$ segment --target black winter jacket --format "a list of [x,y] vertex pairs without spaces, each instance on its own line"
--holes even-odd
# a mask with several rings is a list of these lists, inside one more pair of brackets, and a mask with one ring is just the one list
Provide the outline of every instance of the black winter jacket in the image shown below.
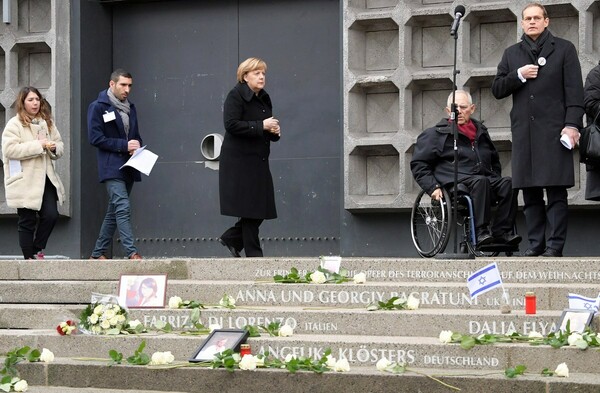
[[[454,183],[454,156],[452,127],[448,119],[442,119],[436,126],[425,130],[418,137],[410,166],[413,175],[420,187],[430,195],[437,187],[446,187]],[[501,176],[501,166],[498,153],[485,126],[475,119],[471,119],[477,128],[475,140],[473,145],[466,135],[459,132],[457,144],[458,150],[458,181],[477,175],[482,175],[493,178]]]

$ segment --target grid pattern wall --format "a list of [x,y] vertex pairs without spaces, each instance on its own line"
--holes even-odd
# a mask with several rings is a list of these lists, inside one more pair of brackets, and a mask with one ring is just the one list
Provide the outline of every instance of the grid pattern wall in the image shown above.
[[[511,139],[509,114],[513,99],[496,100],[491,93],[491,85],[504,49],[518,41],[522,34],[520,23],[521,10],[530,1],[499,1],[465,0],[461,2],[438,0],[344,0],[343,48],[344,106],[344,207],[352,212],[397,210],[411,208],[419,190],[410,173],[410,162],[417,137],[424,129],[432,126],[445,115],[446,100],[452,89],[452,75],[455,38],[450,35],[454,9],[459,4],[465,5],[466,13],[461,22],[457,42],[457,86],[470,92],[478,108],[473,117],[484,120],[500,153],[504,175],[511,175]],[[542,1],[548,12],[550,20],[549,28],[555,35],[570,40],[578,50],[584,80],[587,73],[600,61],[600,2],[587,0],[563,1]],[[577,150],[573,156],[576,163],[576,185],[569,190],[569,204],[584,205],[585,167],[580,164]]]
[[[4,129],[6,122],[15,115],[14,102],[22,86],[33,86],[39,89],[51,105],[56,125],[65,144],[65,152],[63,157],[56,161],[56,167],[67,192],[70,196],[70,120],[69,45],[69,19],[70,0],[2,0],[3,22],[0,26],[0,132]],[[17,210],[8,208],[5,198],[3,172],[0,172],[0,214],[14,214]],[[59,210],[62,215],[69,215],[70,207],[70,200],[67,196],[67,201]],[[60,25],[56,24],[60,19]],[[8,11],[5,15],[4,10]]]

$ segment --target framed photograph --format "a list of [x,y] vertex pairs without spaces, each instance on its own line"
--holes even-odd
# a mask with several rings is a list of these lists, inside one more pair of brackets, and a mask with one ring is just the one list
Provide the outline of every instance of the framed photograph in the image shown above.
[[570,321],[570,331],[575,332],[582,333],[586,327],[590,325],[592,320],[594,316],[594,311],[587,310],[573,309],[565,309],[562,313],[560,321],[558,326],[560,331],[566,331],[567,322]]
[[231,349],[235,352],[239,352],[241,344],[245,343],[249,335],[248,330],[222,329],[217,329],[212,331],[200,347],[195,352],[191,359],[188,360],[191,362],[209,362],[213,360],[215,355],[228,349]]
[[118,293],[119,303],[129,308],[164,308],[166,302],[167,274],[121,274],[119,282]]

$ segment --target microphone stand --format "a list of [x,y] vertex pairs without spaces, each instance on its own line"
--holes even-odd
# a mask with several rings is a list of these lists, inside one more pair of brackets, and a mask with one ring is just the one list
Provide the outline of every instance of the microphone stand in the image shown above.
[[475,259],[474,255],[470,253],[459,253],[458,250],[459,225],[458,220],[458,196],[457,192],[458,186],[458,149],[457,145],[458,137],[458,129],[457,125],[458,117],[458,110],[455,101],[455,96],[457,88],[456,81],[457,76],[460,72],[457,68],[457,52],[458,30],[458,25],[456,31],[451,31],[451,34],[454,38],[454,49],[452,90],[451,117],[451,125],[453,136],[454,162],[454,178],[452,213],[455,223],[454,227],[450,229],[449,235],[454,232],[454,253],[444,253],[436,255],[435,259]]

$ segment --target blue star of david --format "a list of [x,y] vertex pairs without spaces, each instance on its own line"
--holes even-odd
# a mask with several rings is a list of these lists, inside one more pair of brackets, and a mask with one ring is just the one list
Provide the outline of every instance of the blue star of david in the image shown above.
[[588,303],[584,303],[584,305],[585,309],[590,310],[592,308],[592,304]]
[[481,276],[479,279],[479,283],[481,287],[482,286],[486,283],[486,278],[485,276]]

